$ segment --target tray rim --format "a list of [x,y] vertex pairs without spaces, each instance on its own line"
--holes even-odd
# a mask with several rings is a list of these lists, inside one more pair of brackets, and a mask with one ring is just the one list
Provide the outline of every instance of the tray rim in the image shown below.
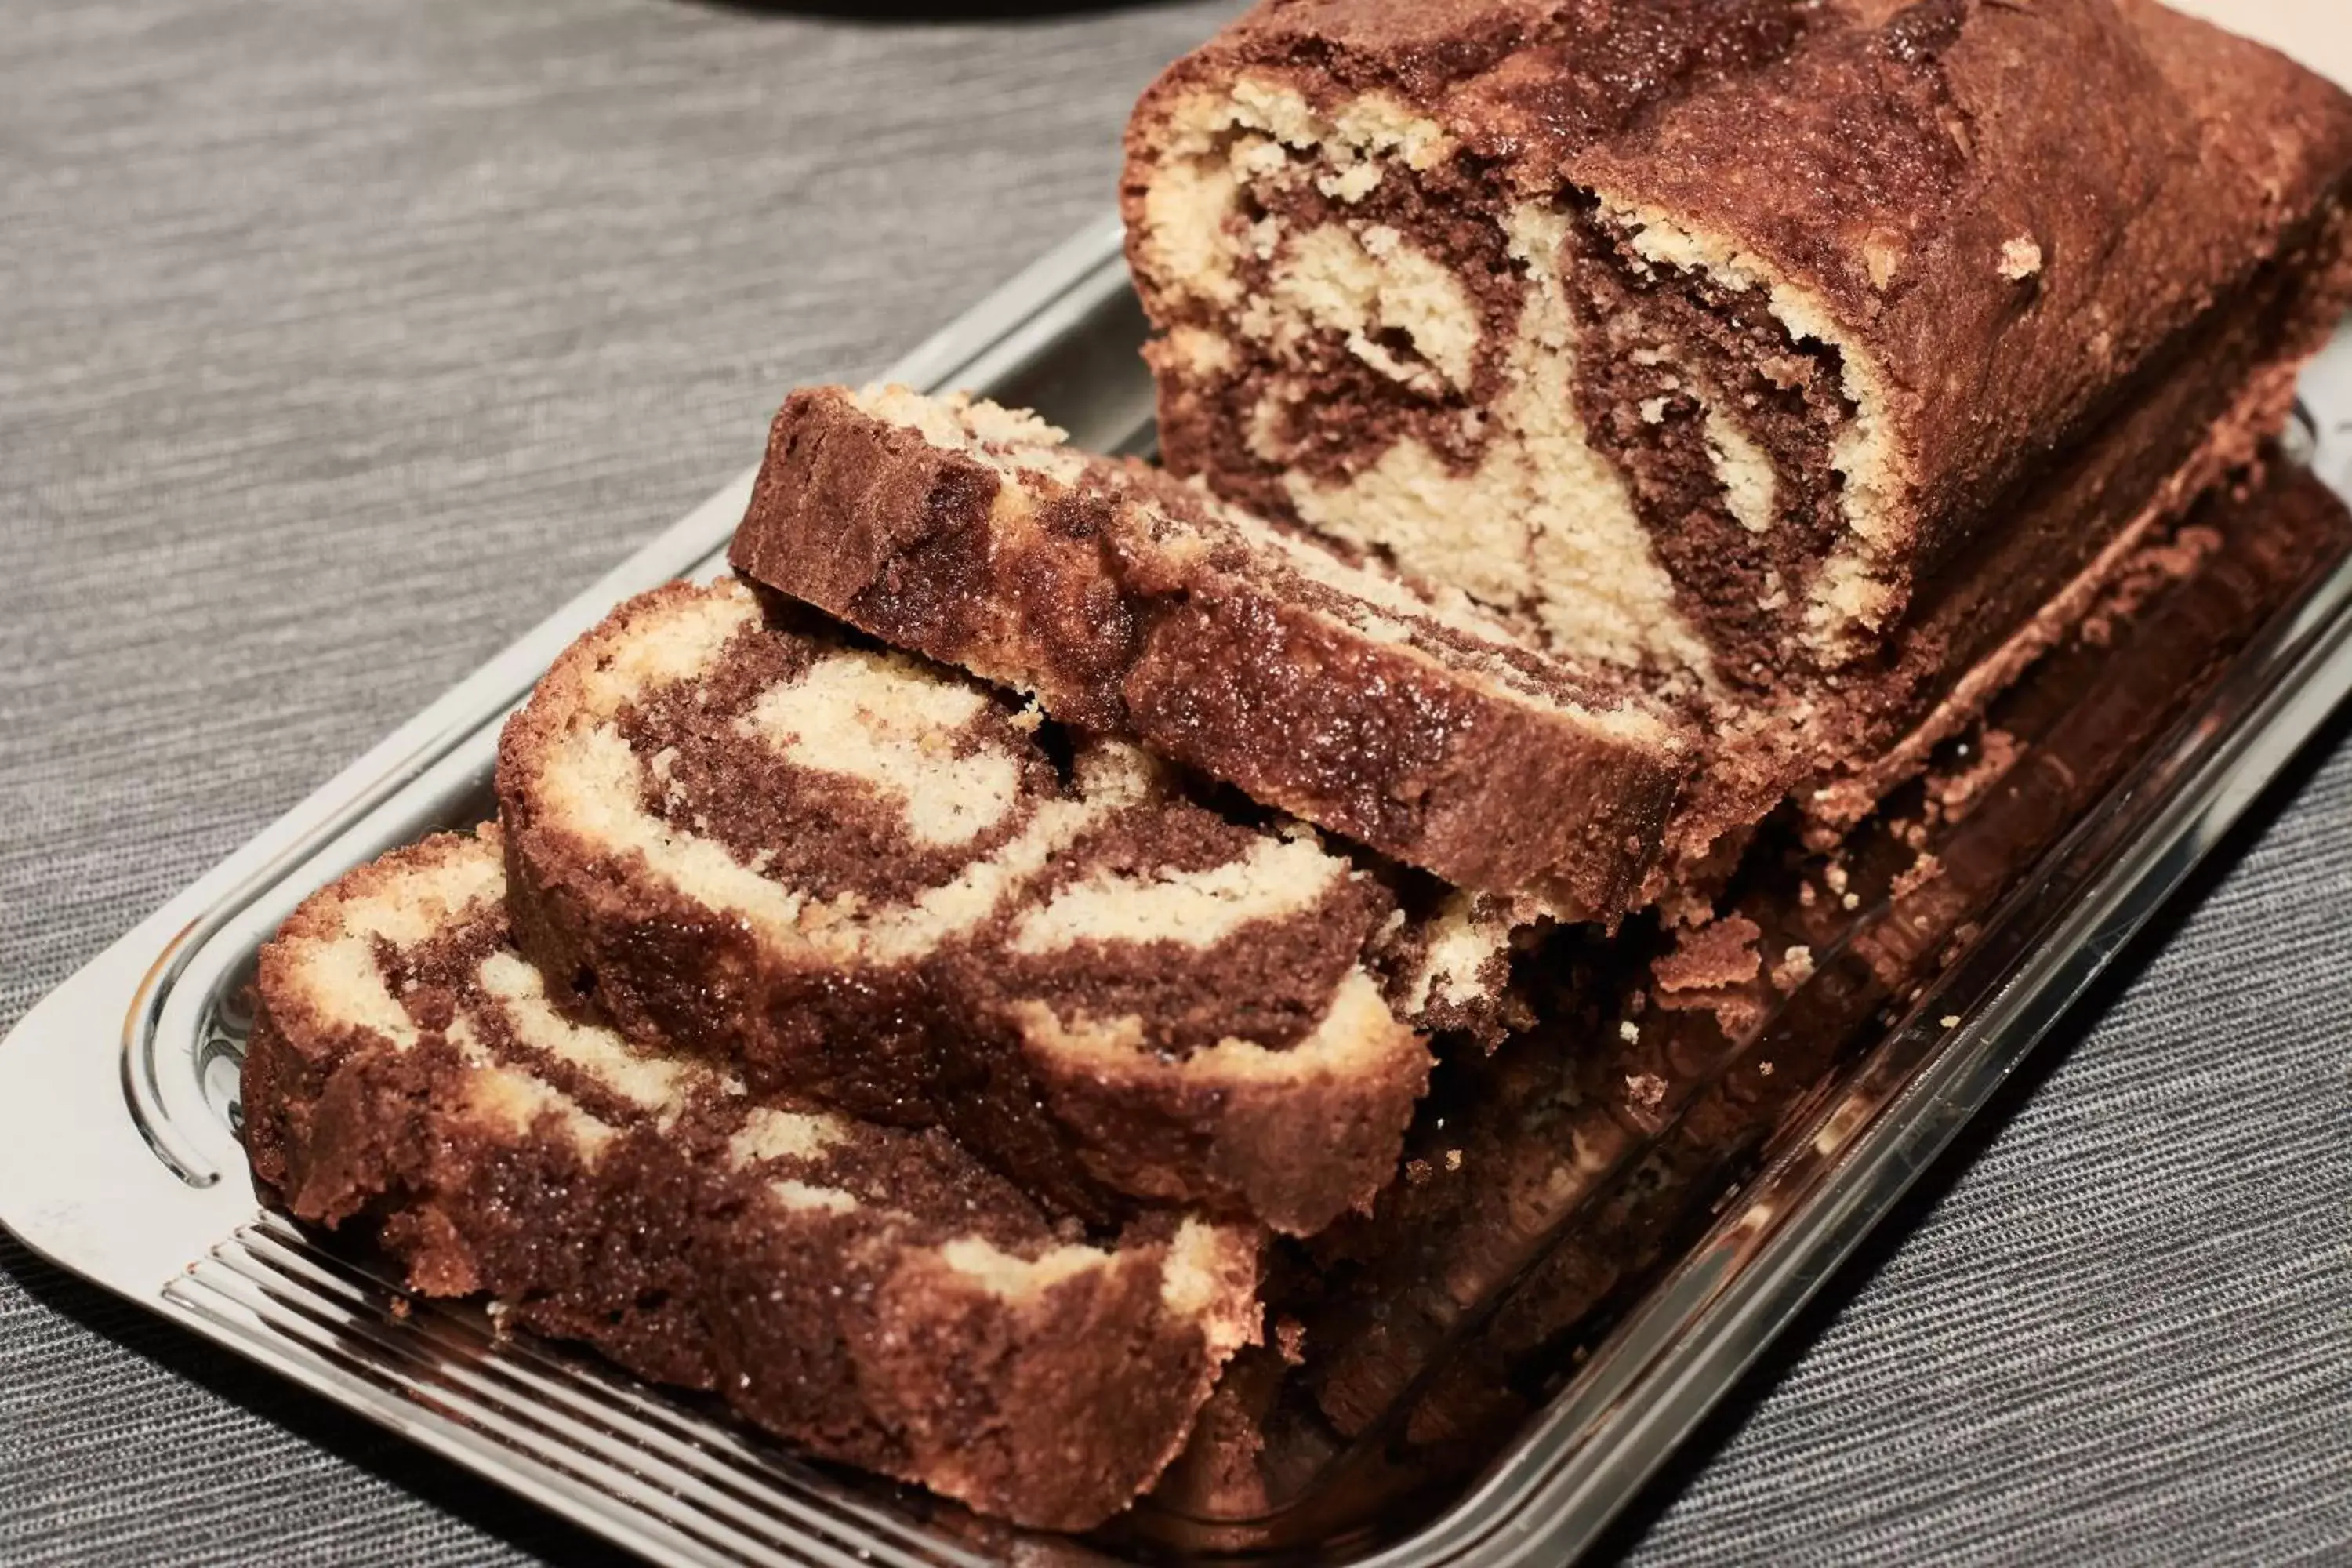
[[[131,1040],[184,966],[291,871],[358,863],[368,825],[404,798],[428,793],[567,644],[629,593],[711,568],[747,501],[754,470],[747,469],[324,784],[51,991],[0,1042],[0,1058],[28,1090],[0,1103],[0,1223],[52,1264],[184,1325],[636,1551],[662,1560],[700,1559],[655,1521],[582,1507],[580,1495],[436,1424],[400,1399],[367,1399],[291,1355],[261,1353],[253,1339],[210,1330],[174,1300],[174,1289],[261,1213],[234,1149],[173,1146],[172,1106],[149,1106],[166,1137],[143,1128]],[[1643,1338],[1740,1216],[1727,1214],[1570,1389],[1528,1423],[1495,1464],[1416,1532],[1360,1561],[1378,1568],[1436,1561],[1560,1561],[1582,1552],[1925,1169],[2323,723],[2352,688],[2352,560],[2263,634],[2273,658],[2241,657],[2223,687],[2262,664],[2259,700],[2191,767],[2158,819],[2094,885],[2112,895],[2067,910],[2064,929],[2077,933],[2032,984],[2011,984],[1939,1046],[1905,1091],[1858,1129],[1816,1184],[1828,1227],[1811,1235],[1789,1215],[1702,1310],[1683,1303],[1684,1333],[1664,1347]],[[1127,287],[1116,218],[1090,224],[895,363],[884,378],[924,388],[991,382]],[[2352,353],[2336,353],[2323,376],[2347,422],[2322,429],[2319,471],[2343,495],[2351,468]],[[1556,1451],[1580,1405],[1588,1441]],[[2184,750],[2179,741],[2153,748],[2144,769]],[[123,1049],[96,1049],[93,1029],[121,1035]],[[1918,1026],[1937,987],[1890,1037]],[[94,1175],[106,1195],[102,1212],[83,1183]]]

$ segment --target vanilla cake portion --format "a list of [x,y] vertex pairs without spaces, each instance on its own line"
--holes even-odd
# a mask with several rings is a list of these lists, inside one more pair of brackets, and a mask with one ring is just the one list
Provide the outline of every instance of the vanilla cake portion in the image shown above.
[[1055,720],[1145,745],[1280,809],[1498,901],[1567,920],[1614,920],[1640,884],[1694,752],[1677,715],[1610,670],[1587,671],[1544,653],[1524,629],[1476,607],[1457,590],[1421,586],[1373,561],[1262,521],[1140,464],[1077,454],[1033,416],[958,397],[933,399],[890,387],[803,389],[776,416],[764,466],[730,558],[742,574],[883,638],[1030,695]]
[[695,1057],[648,1050],[582,1015],[509,941],[500,837],[488,826],[477,837],[442,836],[354,871],[306,902],[261,953],[257,1022],[243,1074],[246,1137],[257,1178],[298,1217],[330,1226],[371,1224],[424,1294],[489,1295],[512,1321],[593,1344],[643,1376],[718,1392],[745,1415],[816,1455],[879,1470],[1024,1524],[1087,1529],[1128,1505],[1179,1449],[1226,1359],[1258,1335],[1258,1230],[1160,1214],[1092,1246],[940,1133],[863,1122],[793,1098],[753,1094],[736,1075]]
[[2294,369],[2343,315],[2352,101],[2274,53],[2141,0],[1294,0],[1260,5],[1161,78],[1131,119],[1124,195],[1130,261],[1152,326],[1162,449],[1169,467],[1266,516],[1295,521],[1540,623],[1555,650],[1626,670],[1695,702],[1711,740],[1706,788],[1686,793],[1668,838],[1699,850],[1809,777],[1861,769],[1956,697],[1980,665],[2015,673],[2014,637],[2054,603],[2087,603],[2095,574],[2247,458],[2290,411]]
[[1034,1194],[1096,1224],[1114,1220],[1137,1200],[1181,1203],[1307,1234],[1368,1199],[1389,1177],[1432,1059],[1417,1024],[1445,1025],[1507,978],[1508,930],[1450,902],[1410,912],[1391,887],[1297,823],[1231,801],[1206,802],[1165,765],[1129,744],[1066,733],[1016,700],[958,672],[866,645],[817,615],[732,583],[660,589],[625,605],[561,658],[504,733],[498,773],[518,942],[547,971],[591,997],[630,1038],[708,1052],[758,1089],[805,1092],[852,1113],[901,1124],[940,1124]]

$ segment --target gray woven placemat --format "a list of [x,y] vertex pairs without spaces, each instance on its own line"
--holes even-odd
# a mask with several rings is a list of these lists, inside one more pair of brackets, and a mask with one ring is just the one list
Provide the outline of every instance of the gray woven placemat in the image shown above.
[[[377,737],[742,466],[786,384],[870,373],[1108,203],[1124,107],[1150,73],[1232,8],[1203,3],[988,22],[877,25],[643,0],[18,3],[0,36],[0,1024]],[[1654,1561],[2352,1555],[2352,1188],[2346,1041],[2352,1033],[2352,749],[2332,761],[1961,1176],[1761,1385],[1622,1542]],[[0,1561],[466,1563],[595,1552],[555,1522],[0,1245]]]

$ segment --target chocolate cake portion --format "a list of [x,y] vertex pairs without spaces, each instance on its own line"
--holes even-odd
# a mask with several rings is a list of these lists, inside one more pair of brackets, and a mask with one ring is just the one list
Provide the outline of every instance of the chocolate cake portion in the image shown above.
[[1387,1179],[1432,1059],[1416,1023],[1446,1024],[1503,977],[1507,931],[1444,903],[1424,908],[1291,820],[1207,795],[1134,746],[1064,732],[1015,699],[954,671],[866,645],[814,613],[731,583],[667,587],[626,604],[558,661],[503,736],[498,775],[518,943],[545,969],[593,1000],[632,1040],[711,1055],[761,1092],[804,1092],[853,1114],[905,1125],[938,1124],[1062,1211],[1106,1225],[1140,1201],[1176,1202],[1307,1234],[1367,1200]]
[[1087,1529],[1127,1506],[1177,1451],[1227,1358],[1258,1336],[1258,1231],[1160,1214],[1092,1246],[940,1133],[865,1123],[790,1097],[754,1094],[729,1070],[691,1056],[650,1051],[583,1017],[509,943],[498,830],[439,837],[353,872],[307,901],[261,954],[258,1012],[243,1080],[247,1142],[257,1177],[296,1216],[329,1226],[370,1224],[427,1295],[488,1294],[511,1321],[594,1345],[643,1376],[718,1392],[745,1415],[816,1455],[877,1469],[1026,1525]]
[[1271,518],[1293,520],[1541,624],[1555,652],[1624,670],[1696,704],[1712,736],[1711,788],[1686,795],[1668,836],[1677,855],[1700,854],[1792,786],[1874,764],[1982,667],[2016,668],[2012,635],[2188,502],[2284,421],[2296,363],[2323,342],[2352,295],[2345,261],[2352,101],[2277,55],[2141,0],[1715,0],[1318,1],[1262,5],[1160,79],[1131,121],[1125,197],[1131,261],[1154,329],[1162,447],[1170,467]]
[[1287,812],[1465,888],[1569,920],[1614,919],[1647,868],[1692,749],[1674,714],[1609,671],[1580,672],[1453,590],[1423,588],[1372,562],[1254,518],[1143,465],[1076,454],[1035,417],[961,399],[932,400],[896,388],[796,392],[775,419],[766,462],[730,558],[743,574],[877,636],[1034,696],[1054,719],[1137,742]]

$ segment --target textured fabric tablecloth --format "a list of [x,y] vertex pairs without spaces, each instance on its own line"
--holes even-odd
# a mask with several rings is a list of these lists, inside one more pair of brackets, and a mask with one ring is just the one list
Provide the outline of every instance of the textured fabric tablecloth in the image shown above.
[[[979,21],[873,17],[923,7],[836,5],[837,17],[637,0],[17,1],[0,31],[0,1024],[362,749],[746,463],[790,382],[866,375],[1110,201],[1118,129],[1134,91],[1231,9],[1202,3]],[[1877,1246],[1641,1508],[1613,1544],[1644,1561],[2352,1557],[2352,752],[2340,728],[2226,869],[2006,1100],[2004,1117],[1927,1183],[1907,1233]],[[598,1554],[586,1538],[0,1244],[0,1561],[464,1563]]]

